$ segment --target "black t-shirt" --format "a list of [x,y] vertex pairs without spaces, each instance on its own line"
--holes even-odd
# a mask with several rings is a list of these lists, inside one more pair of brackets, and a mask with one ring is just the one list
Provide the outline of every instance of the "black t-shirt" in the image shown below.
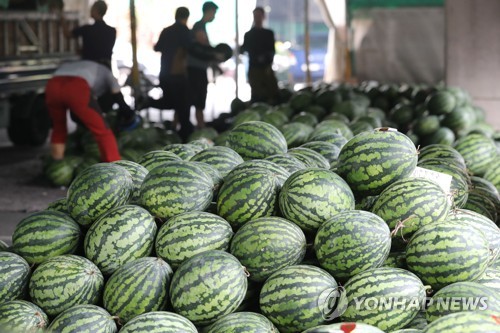
[[116,29],[108,25],[104,21],[100,20],[91,25],[85,25],[75,28],[72,32],[73,36],[78,37],[82,37],[82,59],[96,61],[106,61],[111,63],[112,52],[116,39]]
[[249,56],[249,64],[250,68],[263,68],[272,65],[275,52],[275,40],[273,31],[265,28],[253,28],[244,35],[244,43],[241,48],[243,52],[247,52]]

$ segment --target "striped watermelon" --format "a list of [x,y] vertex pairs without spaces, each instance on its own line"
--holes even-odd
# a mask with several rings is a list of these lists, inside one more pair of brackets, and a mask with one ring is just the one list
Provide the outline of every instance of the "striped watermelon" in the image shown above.
[[14,252],[20,255],[30,263],[41,263],[49,258],[64,254],[71,254],[75,252],[78,246],[80,240],[81,234],[79,225],[68,215],[60,212],[46,210],[38,212],[32,214],[20,221],[16,228],[12,237]]
[[255,159],[262,159],[269,156],[277,154],[285,153],[287,149],[287,141],[281,132],[275,126],[259,121],[251,121],[239,125],[233,128],[227,138],[227,142],[230,148],[234,149],[244,160]]
[[201,168],[203,172],[205,172],[211,179],[214,185],[213,188],[213,197],[212,202],[217,198],[219,190],[222,185],[224,181],[224,180],[219,171],[213,166],[204,162],[199,162],[191,161],[189,162]]
[[121,328],[120,333],[196,333],[198,332],[195,326],[186,318],[172,312],[160,311],[154,311],[139,315],[128,322]]
[[384,333],[379,329],[371,325],[360,323],[349,323],[340,323],[320,326],[303,331],[302,333],[347,333],[345,332],[354,333]]
[[216,136],[217,138],[218,134],[217,130],[211,127],[205,127],[203,128],[195,129],[195,131],[190,134],[188,140],[190,142],[203,139],[208,140],[213,140]]
[[398,180],[387,187],[378,197],[371,211],[382,218],[394,232],[394,237],[410,235],[423,226],[432,223],[437,223],[442,221],[447,217],[450,207],[447,195],[439,185],[433,181],[422,178],[415,178],[411,177]]
[[485,286],[493,290],[499,295],[500,295],[500,269],[496,269],[489,267],[485,270],[484,274],[478,279],[475,282]]
[[290,154],[284,153],[286,154],[281,154],[269,156],[265,160],[272,162],[282,167],[287,170],[291,174],[299,170],[305,169],[306,167],[304,163],[303,163],[294,156]]
[[423,311],[419,311],[416,317],[404,328],[407,329],[416,329],[419,333],[423,329],[428,325],[428,323],[425,316],[425,312]]
[[340,152],[340,148],[333,144],[328,142],[320,141],[312,141],[302,145],[301,147],[310,149],[315,151],[323,156],[330,163],[337,160]]
[[104,309],[95,305],[76,305],[64,311],[55,318],[48,327],[48,332],[67,333],[92,332],[93,333],[114,333],[119,331],[114,321],[114,318]]
[[211,250],[220,250],[227,251],[233,234],[231,227],[227,221],[216,215],[206,212],[193,211],[185,213],[172,217],[161,226],[155,241],[156,254],[167,262],[175,269],[188,259],[199,253]]
[[98,158],[86,156],[85,155],[81,163],[75,168],[75,177],[81,174],[82,173],[88,168],[96,164],[100,163]]
[[62,212],[63,213],[68,214],[67,207],[67,201],[66,197],[62,198],[61,198],[49,203],[46,209],[46,210]]
[[382,266],[389,267],[407,269],[406,262],[406,256],[405,252],[391,252],[387,258]]
[[277,214],[278,205],[277,201],[278,197],[279,186],[273,173],[265,169],[259,168],[242,170],[229,173],[219,193],[217,200],[217,210],[218,214],[229,222],[234,229],[237,229],[247,222],[258,217],[271,216]]
[[116,271],[119,267],[129,262],[139,258],[149,256],[153,248],[157,227],[153,217],[148,211],[141,207],[133,205],[127,205],[111,209],[97,220],[90,228],[86,234],[84,242],[84,248],[85,256],[98,266],[101,272],[105,275],[110,275]]
[[[412,273],[403,269],[387,267],[379,267],[362,272],[351,278],[344,286],[347,297],[347,307],[341,316],[341,320],[361,322],[375,326],[384,331],[391,331],[403,328],[410,323],[420,310],[420,306],[426,298],[426,290],[420,279]],[[398,300],[399,304],[391,303],[394,300]]]
[[276,325],[280,332],[284,333],[301,331],[326,323],[325,312],[329,305],[328,296],[335,291],[337,287],[337,283],[331,275],[318,267],[306,265],[296,265],[283,268],[274,273],[267,279],[262,288],[259,300],[261,312]]
[[399,132],[380,130],[376,130],[371,132],[364,132],[359,134],[350,140],[343,146],[339,155],[337,171],[346,181],[354,192],[363,195],[373,195],[381,193],[386,187],[399,179],[405,178],[411,174],[416,167],[418,155],[413,142],[405,135]]
[[406,259],[409,269],[419,276],[425,283],[431,285],[433,290],[438,290],[454,282],[471,281],[480,277],[484,272],[490,260],[490,251],[488,242],[481,231],[472,226],[450,221],[426,225],[419,229],[410,240],[406,249]]
[[468,196],[467,201],[463,208],[469,210],[476,212],[489,219],[493,221],[496,221],[498,217],[497,208],[493,202],[487,197],[482,194],[475,191],[471,190]]
[[[302,123],[308,125],[312,127],[316,126],[318,123],[318,118],[312,113],[305,111],[299,113],[292,117],[291,121],[294,122]],[[319,112],[324,113],[324,111],[321,107]]]
[[269,111],[265,113],[262,117],[262,121],[270,124],[277,128],[279,128],[288,122],[288,117],[283,113],[279,111],[275,110],[269,110]]
[[34,332],[32,333],[42,332],[48,325],[49,321],[48,317],[41,308],[29,302],[21,300],[11,300],[13,301],[0,302],[0,331],[6,333],[19,333]]
[[448,114],[454,109],[457,104],[456,99],[453,94],[444,90],[436,92],[431,95],[427,98],[425,102],[427,108],[431,114],[439,115]]
[[468,333],[496,333],[500,332],[500,326],[498,313],[486,311],[469,311],[465,312],[460,312],[447,315],[431,323],[422,330],[422,333]]
[[56,186],[69,186],[73,178],[74,174],[75,167],[70,160],[66,159],[60,160],[54,160],[50,163],[45,171],[45,175],[52,184]]
[[247,279],[244,268],[236,258],[230,254],[216,249],[198,254],[187,260],[180,266],[173,276],[170,288],[170,299],[175,312],[189,319],[196,325],[207,325],[236,310],[244,299],[247,288]]
[[294,173],[288,178],[283,187],[279,196],[279,204],[281,211],[285,218],[297,224],[305,233],[317,231],[319,226],[336,214],[342,211],[354,209],[354,196],[345,181],[341,179],[338,175],[328,170],[318,169],[304,169]]
[[187,211],[202,210],[207,208],[212,200],[214,185],[209,176],[198,166],[192,163],[184,161],[177,162],[167,162],[149,172],[142,184],[140,194],[140,205],[147,209],[153,216],[161,218],[169,218]]
[[493,164],[490,167],[485,173],[483,177],[486,180],[493,184],[500,193],[500,157],[497,157]]
[[183,160],[189,160],[197,153],[204,149],[206,149],[199,146],[192,144],[170,144],[166,146],[162,149],[168,152],[172,152]]
[[235,333],[239,332],[252,333],[279,333],[277,329],[267,318],[260,314],[251,312],[236,312],[223,317],[218,320],[208,327],[206,333]]
[[160,165],[164,164],[166,162],[174,161],[178,161],[183,160],[174,153],[169,151],[159,150],[153,150],[155,151],[150,151],[145,154],[139,159],[137,163],[138,163],[144,167],[149,171]]
[[129,172],[124,168],[118,165],[111,163],[99,163],[89,167],[75,178],[68,190],[67,195],[67,208],[72,218],[78,223],[83,226],[89,226],[98,218],[110,209],[124,204],[128,201],[133,188],[133,181]]
[[248,222],[239,229],[234,236],[231,243],[230,251],[246,268],[250,274],[249,279],[253,281],[263,282],[273,273],[284,267],[299,264],[304,257],[306,249],[306,239],[304,233],[297,225],[282,218],[276,217],[261,217]]
[[471,192],[474,192],[490,200],[494,204],[497,215],[497,219],[500,214],[500,196],[498,191],[492,183],[485,179],[477,177],[471,177],[472,186],[471,187]]
[[339,148],[339,151],[348,141],[342,134],[336,133],[328,133],[326,132],[317,134],[316,132],[313,132],[310,137],[308,141],[311,142],[325,142],[333,144]]
[[0,252],[0,303],[12,300],[24,298],[29,280],[30,268],[29,264],[20,256],[16,254],[8,252]]
[[308,167],[313,168],[317,168],[330,169],[330,162],[324,157],[319,153],[311,149],[302,147],[292,148],[292,149],[288,150],[288,154],[293,156],[303,163]]
[[266,160],[261,159],[259,160],[248,160],[237,166],[231,172],[235,172],[238,170],[245,170],[258,168],[260,169],[264,169],[271,172],[275,177],[275,179],[280,189],[286,180],[290,175],[289,171],[283,167],[273,162]]
[[129,200],[133,203],[138,202],[140,193],[140,188],[144,179],[149,171],[146,168],[139,164],[131,161],[123,160],[119,160],[112,163],[124,167],[130,174],[132,178],[133,186],[132,192]]
[[500,296],[491,289],[481,284],[474,282],[458,282],[449,285],[436,292],[432,297],[426,309],[426,320],[430,323],[438,319],[451,313],[466,311],[475,311],[488,310],[496,312],[500,312]]
[[[341,134],[344,138],[349,139],[353,138],[353,134],[347,123],[341,120],[333,119],[325,119],[317,125],[314,131],[315,136],[320,136],[327,135],[332,133]],[[317,138],[314,139],[317,140]]]
[[159,311],[165,309],[168,299],[168,290],[172,274],[172,269],[166,262],[159,258],[151,257],[145,257],[127,263],[116,270],[106,283],[103,296],[103,305],[113,316],[118,316],[120,321],[124,323],[141,314],[153,311]]
[[314,244],[314,249],[317,257],[322,267],[336,277],[336,279],[344,281],[357,274],[368,269],[379,267],[384,263],[388,256],[391,246],[391,238],[390,231],[385,221],[376,215],[369,212],[363,211],[352,210],[338,213],[321,225],[315,237]]
[[208,164],[212,166],[217,169],[222,177],[224,177],[236,166],[243,163],[243,158],[236,152],[232,149],[228,147],[218,146],[214,146],[206,149],[198,153],[192,157],[190,161],[197,162],[203,162]]
[[234,117],[233,123],[233,127],[236,127],[247,122],[259,121],[261,120],[261,116],[259,112],[252,110],[248,109],[240,113]]
[[47,260],[35,269],[31,278],[29,285],[29,293],[33,302],[39,306],[50,316],[54,316],[73,306],[81,304],[97,304],[100,300],[104,283],[104,279],[100,271],[93,263],[86,259],[75,255],[65,255],[51,258]]
[[201,137],[197,139],[193,140],[188,139],[189,141],[188,145],[194,146],[198,151],[196,152],[202,151],[200,150],[206,149],[215,145],[214,143],[214,139],[215,141],[218,137],[219,135],[217,132],[217,135],[211,139]]
[[303,123],[295,122],[291,122],[281,127],[281,131],[284,137],[289,148],[297,147],[307,142],[307,141],[314,129],[312,126]]
[[421,163],[428,159],[434,159],[445,160],[450,161],[457,166],[465,170],[466,166],[465,161],[461,154],[456,150],[450,146],[441,144],[431,144],[420,149],[419,151],[418,162]]
[[373,131],[375,128],[372,124],[367,121],[359,119],[355,120],[349,125],[349,126],[354,135],[367,131]]
[[470,134],[464,137],[463,137],[456,141],[454,147],[464,158],[469,171],[476,176],[483,176],[498,158],[496,147],[494,142],[492,139],[481,134]]

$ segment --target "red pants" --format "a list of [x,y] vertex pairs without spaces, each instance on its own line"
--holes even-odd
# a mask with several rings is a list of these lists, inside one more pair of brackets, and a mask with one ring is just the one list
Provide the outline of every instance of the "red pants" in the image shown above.
[[65,143],[67,138],[67,133],[66,112],[68,108],[72,114],[78,118],[85,127],[91,131],[98,145],[102,162],[109,162],[121,160],[116,140],[114,134],[105,121],[101,113],[96,100],[92,97],[90,89],[87,82],[83,79],[78,77],[64,76],[59,76],[49,80],[46,87],[46,102],[52,122],[52,126],[51,143]]

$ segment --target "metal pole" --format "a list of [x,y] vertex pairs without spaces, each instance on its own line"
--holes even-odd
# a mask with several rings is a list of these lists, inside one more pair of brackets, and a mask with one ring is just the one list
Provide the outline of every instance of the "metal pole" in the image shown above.
[[139,73],[137,57],[137,45],[136,30],[137,26],[136,17],[135,4],[135,0],[130,0],[130,21],[131,35],[132,55],[132,59],[133,63],[132,68],[132,85],[134,100],[134,104],[138,99],[140,92],[140,88]]
[[235,72],[235,93],[237,99],[239,96],[239,52],[239,26],[238,22],[239,18],[239,11],[238,0],[235,0],[235,29],[236,35],[235,58],[236,69]]
[[311,78],[310,65],[309,59],[310,49],[310,44],[309,23],[309,0],[305,0],[304,5],[304,51],[305,55],[306,73],[306,81],[307,85],[310,85],[312,80]]

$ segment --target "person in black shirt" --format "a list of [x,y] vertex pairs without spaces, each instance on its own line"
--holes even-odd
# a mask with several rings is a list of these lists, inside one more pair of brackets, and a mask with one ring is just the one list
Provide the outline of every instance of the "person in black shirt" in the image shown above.
[[275,53],[275,38],[272,30],[264,28],[263,24],[265,17],[265,12],[262,7],[258,7],[253,10],[254,24],[251,30],[244,34],[244,42],[241,48],[241,52],[247,52],[249,57],[249,65],[248,78],[251,89],[251,102],[265,102],[274,105],[277,101],[279,91],[276,77],[272,69],[272,65]]
[[103,18],[107,11],[107,6],[105,2],[101,0],[97,0],[92,6],[90,12],[91,16],[94,20],[94,24],[77,27],[70,31],[66,22],[63,16],[61,18],[63,26],[63,32],[67,38],[82,38],[81,58],[84,60],[89,60],[98,62],[105,65],[110,68],[111,66],[112,51],[116,40],[116,29],[106,24]]

